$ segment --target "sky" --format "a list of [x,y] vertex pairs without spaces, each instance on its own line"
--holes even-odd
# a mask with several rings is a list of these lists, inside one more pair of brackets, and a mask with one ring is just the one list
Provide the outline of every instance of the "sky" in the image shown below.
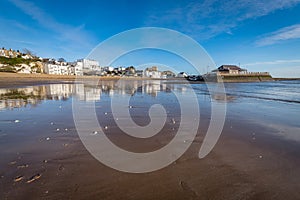
[[[77,59],[86,57],[98,44],[121,32],[136,28],[147,27],[158,27],[171,29],[187,35],[199,43],[213,59],[215,66],[205,66],[202,71],[211,70],[215,67],[225,64],[234,64],[252,71],[268,71],[275,77],[300,77],[300,0],[229,0],[223,1],[212,0],[196,1],[174,0],[124,0],[78,1],[38,0],[34,1],[20,0],[0,0],[0,46],[2,47],[22,50],[27,48],[39,56],[47,58],[64,58],[68,61],[73,61]],[[116,61],[115,65],[143,65],[143,63],[159,63],[170,66],[180,66],[182,71],[188,71],[187,63],[162,51],[155,51],[143,50],[139,53],[130,53]]]

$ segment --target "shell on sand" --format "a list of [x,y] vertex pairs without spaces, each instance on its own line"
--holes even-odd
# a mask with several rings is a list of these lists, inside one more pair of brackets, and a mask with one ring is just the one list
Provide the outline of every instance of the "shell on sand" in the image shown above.
[[23,176],[19,176],[15,178],[14,181],[15,182],[17,182],[21,181],[24,177]]
[[20,169],[23,168],[26,168],[30,165],[26,164],[24,165],[20,165],[16,168]]
[[33,176],[26,182],[29,183],[30,183],[40,178],[41,176],[41,174],[37,174]]

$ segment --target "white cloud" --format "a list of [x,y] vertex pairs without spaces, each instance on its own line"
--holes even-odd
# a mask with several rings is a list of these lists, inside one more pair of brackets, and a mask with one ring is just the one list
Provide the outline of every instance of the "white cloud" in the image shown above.
[[198,39],[203,40],[211,38],[219,34],[224,33],[232,34],[232,30],[242,22],[248,19],[255,19],[269,14],[277,10],[281,10],[292,7],[299,3],[300,0],[284,0],[286,1],[278,0],[251,0],[253,1],[243,0],[238,1],[234,0],[221,1],[215,0],[205,0],[201,2],[198,1],[192,2],[186,5],[179,4],[175,5],[166,11],[160,10],[150,10],[145,21],[145,26],[159,26],[176,29],[197,38]]
[[265,65],[274,65],[283,64],[298,63],[300,64],[300,60],[294,59],[296,60],[278,60],[272,61],[256,62],[252,63],[244,64],[244,66],[250,66]]
[[299,78],[300,76],[300,60],[298,59],[294,59],[290,60],[279,60],[269,61],[257,62],[245,64],[242,66],[249,69],[252,71],[266,71],[270,72],[273,77],[282,77]]
[[264,36],[255,43],[259,46],[265,46],[275,44],[280,42],[283,41],[294,39],[299,39],[300,37],[300,24],[296,24],[296,25],[285,27],[278,30],[274,32],[268,34]]
[[33,3],[28,1],[18,0],[10,0],[12,3],[26,14],[30,16],[33,20],[37,21],[42,27],[54,32],[58,34],[58,39],[65,44],[66,43],[68,43],[72,45],[77,45],[81,47],[89,47],[90,45],[90,36],[83,30],[84,26],[85,25],[79,25],[78,27],[70,26],[71,25],[61,23],[57,21],[46,12],[37,6]]
[[18,22],[18,21],[11,19],[7,19],[1,18],[0,21],[1,25],[5,25],[9,24],[9,25],[14,27],[15,28],[20,29],[22,31],[30,31],[28,30],[32,31],[30,27],[29,29],[29,27],[24,25],[24,24]]
[[36,45],[37,43],[29,41],[21,40],[16,40],[12,39],[2,38],[0,36],[0,42],[2,40],[3,41],[7,41],[11,42],[20,43],[31,45]]
[[294,66],[287,66],[275,68],[269,68],[271,73],[273,77],[279,77],[283,78],[281,77],[294,78],[299,78],[300,76],[300,65],[296,65]]

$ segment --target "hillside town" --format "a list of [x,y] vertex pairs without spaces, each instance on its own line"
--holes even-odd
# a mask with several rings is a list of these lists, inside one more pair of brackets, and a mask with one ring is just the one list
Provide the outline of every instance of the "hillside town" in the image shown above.
[[142,69],[137,69],[133,66],[119,66],[115,67],[111,66],[101,66],[99,61],[85,58],[83,59],[78,59],[73,62],[68,62],[63,58],[56,59],[50,58],[44,58],[35,56],[30,50],[26,49],[22,52],[18,50],[6,49],[3,47],[0,51],[0,72],[22,73],[27,74],[45,74],[54,75],[89,76],[116,77],[135,77],[155,79],[161,79],[184,78],[190,81],[226,82],[244,82],[269,81],[273,80],[272,76],[267,72],[248,72],[247,70],[235,65],[222,65],[216,69],[201,75],[199,74],[194,75],[183,72],[175,73],[169,70],[165,71],[160,71],[157,66],[153,66]]
[[[58,60],[51,58],[44,58],[33,55],[30,51],[26,49],[22,52],[9,49],[2,48],[0,51],[0,72],[26,73],[24,74],[41,73],[55,75],[72,75],[81,76],[85,75],[108,76],[144,77],[156,79],[161,79],[172,78],[177,76],[174,72],[170,71],[159,71],[158,67],[154,66],[147,68],[143,70],[139,70],[132,66],[125,67],[123,66],[114,67],[110,66],[100,66],[100,63],[98,61],[89,59],[79,59],[73,62],[67,62],[64,58],[59,58]],[[179,76],[183,75],[181,73]]]

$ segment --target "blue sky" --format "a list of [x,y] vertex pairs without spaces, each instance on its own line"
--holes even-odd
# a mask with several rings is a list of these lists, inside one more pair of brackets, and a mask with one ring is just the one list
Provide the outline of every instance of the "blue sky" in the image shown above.
[[[112,36],[126,30],[141,27],[158,27],[169,28],[186,34],[194,39],[202,45],[214,60],[217,66],[224,64],[239,64],[250,71],[269,71],[275,77],[300,77],[300,0],[237,0],[217,1],[213,0],[201,1],[152,0],[147,1],[140,0],[122,1],[106,0],[96,1],[63,1],[45,0],[35,1],[13,0],[0,0],[0,45],[7,48],[20,49],[28,48],[39,56],[56,58],[63,57],[70,61],[85,57],[99,43]],[[143,58],[142,54],[136,54],[140,57],[134,59],[129,56],[127,60],[123,58],[124,65],[140,65]],[[175,59],[172,64],[170,57],[167,65],[185,64]],[[162,60],[149,59],[145,62],[162,62]],[[157,58],[159,54],[144,52]]]

